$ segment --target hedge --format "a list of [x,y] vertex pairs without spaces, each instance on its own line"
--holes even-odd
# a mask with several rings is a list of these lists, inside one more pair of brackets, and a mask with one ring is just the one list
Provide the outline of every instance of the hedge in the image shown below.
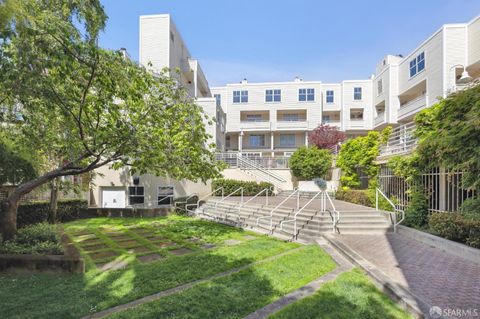
[[[259,183],[251,181],[243,181],[227,179],[219,179],[212,182],[212,191],[218,188],[223,187],[225,196],[233,192],[239,188],[243,186],[243,196],[253,196],[257,194],[265,188],[269,188],[273,190],[273,184],[266,182],[261,182]],[[221,196],[222,192],[217,190],[216,196]],[[240,196],[240,192],[238,192],[231,196]]]
[[[34,201],[36,202],[23,203],[19,205],[17,216],[17,226],[20,228],[30,225],[48,221],[48,219],[50,212],[49,201]],[[72,199],[70,200],[60,200],[58,203],[57,220],[60,222],[68,222],[79,218],[81,211],[87,208],[87,201],[79,199]]]
[[429,218],[429,225],[430,229],[440,236],[452,240],[463,243],[476,248],[480,248],[480,219],[470,218],[460,213],[438,212],[430,214]]
[[55,225],[52,225],[44,222],[33,225],[30,225],[18,230],[15,239],[4,242],[0,244],[0,253],[9,254],[39,254],[56,255],[63,254],[63,249],[60,242],[60,238]]

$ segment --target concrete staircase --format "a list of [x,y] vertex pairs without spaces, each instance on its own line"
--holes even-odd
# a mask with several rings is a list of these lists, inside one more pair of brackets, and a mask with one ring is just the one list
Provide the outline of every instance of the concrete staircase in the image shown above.
[[[322,212],[312,209],[305,209],[297,215],[297,231],[294,235],[294,222],[285,223],[280,230],[280,222],[288,220],[292,220],[295,213],[295,209],[288,207],[280,207],[275,210],[272,216],[272,223],[270,226],[270,212],[276,206],[269,206],[257,204],[249,204],[242,206],[239,211],[239,203],[234,201],[227,201],[209,200],[200,207],[196,209],[195,214],[199,217],[230,225],[258,231],[271,234],[286,239],[296,239],[310,242],[319,238],[322,234],[329,233],[333,233],[333,213],[329,212]],[[340,219],[335,232],[342,234],[374,234],[390,232],[393,229],[388,218],[388,214],[381,212],[371,210],[365,211],[350,211],[340,212]],[[260,218],[257,226],[257,218]]]

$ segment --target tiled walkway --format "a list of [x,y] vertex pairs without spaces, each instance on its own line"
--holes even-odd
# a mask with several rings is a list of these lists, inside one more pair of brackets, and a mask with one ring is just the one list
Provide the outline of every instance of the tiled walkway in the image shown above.
[[[480,265],[452,255],[409,238],[402,235],[390,233],[385,235],[336,235],[335,237],[382,271],[395,282],[408,289],[425,303],[445,309],[476,310],[480,313]],[[463,315],[462,319],[476,316]]]

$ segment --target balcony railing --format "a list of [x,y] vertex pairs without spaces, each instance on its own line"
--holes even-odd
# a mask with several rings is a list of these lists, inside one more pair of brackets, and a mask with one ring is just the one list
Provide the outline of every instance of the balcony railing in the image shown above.
[[265,120],[261,119],[263,120],[249,120],[241,121],[240,124],[241,129],[246,130],[268,130],[272,127],[269,120]]
[[[242,157],[246,158],[267,169],[288,169],[289,167],[288,165],[289,157],[281,156],[277,156],[273,157],[269,156],[263,157],[250,155],[243,152]],[[238,152],[232,152],[230,153],[217,153],[215,158],[219,161],[222,161],[226,163],[231,167],[236,167],[238,164]]]
[[298,121],[290,120],[286,120],[288,121],[283,120],[281,121],[277,121],[276,124],[276,129],[307,129],[308,127],[308,122],[305,120],[296,120]]
[[413,122],[394,128],[385,146],[381,147],[380,152],[379,158],[386,157],[408,153],[415,147],[417,143],[417,139],[413,135],[415,128],[415,124]]
[[345,124],[347,130],[348,129],[365,129],[365,121],[362,119],[349,119],[351,120],[347,120]]
[[399,110],[398,111],[398,119],[400,120],[416,113],[426,106],[427,101],[427,97],[426,95],[422,95],[418,97],[401,105]]
[[374,125],[375,127],[385,123],[386,121],[386,116],[385,112],[379,112],[377,116],[374,121]]

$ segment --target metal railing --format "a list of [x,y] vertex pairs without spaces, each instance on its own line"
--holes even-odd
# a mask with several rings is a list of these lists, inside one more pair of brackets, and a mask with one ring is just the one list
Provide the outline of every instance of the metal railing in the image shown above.
[[[405,213],[404,210],[402,210],[398,209],[394,203],[378,188],[376,188],[376,209],[378,212],[379,208],[379,194],[386,199],[388,203],[392,206],[393,210],[393,221],[392,221],[394,228],[394,232],[396,232],[396,229],[399,224],[403,221],[405,217]],[[402,216],[401,217],[400,220],[398,220],[398,215]]]
[[273,212],[277,210],[280,207],[288,200],[293,196],[296,195],[297,197],[297,210],[299,209],[300,197],[300,193],[298,189],[295,189],[294,191],[270,211],[270,215],[268,216],[258,217],[256,221],[256,225],[258,226],[261,219],[265,219],[270,218],[270,231],[273,231]]
[[[336,209],[334,204],[330,196],[326,190],[323,190],[318,192],[304,205],[299,210],[298,207],[293,217],[293,219],[281,221],[280,226],[280,230],[283,230],[283,226],[284,224],[293,222],[294,224],[293,236],[296,237],[297,235],[297,215],[301,212],[319,196],[320,196],[320,212],[324,212],[328,211],[332,216],[332,220],[333,228],[332,230],[335,234],[337,227],[337,225],[340,219],[340,213]],[[332,210],[327,209],[327,199],[332,207]],[[319,225],[320,228],[320,222]]]
[[401,126],[394,128],[386,144],[380,148],[380,153],[379,157],[381,157],[399,154],[406,153],[413,149],[417,143],[417,139],[414,135],[415,127],[416,129],[415,123],[411,122]]
[[253,156],[246,153],[234,152],[227,152],[225,153],[216,153],[216,160],[225,162],[227,164],[232,167],[238,167],[238,155],[240,154],[242,158],[246,158],[251,161],[263,167],[268,170],[273,169],[289,169],[289,157],[285,156],[259,156],[257,155]]
[[196,206],[197,208],[200,206],[200,202],[202,201],[221,190],[222,194],[222,200],[224,197],[224,187],[220,187],[216,189],[203,197],[198,199],[197,203],[193,204],[187,204],[185,207],[186,211],[189,212],[193,212],[189,210],[188,207],[192,206]]
[[217,211],[217,207],[219,203],[221,203],[226,199],[239,192],[240,190],[241,198],[241,203],[243,203],[243,195],[244,191],[243,187],[241,187],[235,190],[231,193],[224,197],[222,195],[222,199],[220,201],[216,201],[214,207],[215,212]]
[[184,201],[182,201],[174,202],[174,207],[175,209],[179,209],[178,205],[181,204],[185,204],[185,208],[180,208],[183,210],[187,212],[188,212],[186,207],[187,203],[188,205],[189,199],[199,195],[196,193],[194,193],[186,197]]
[[273,172],[272,172],[264,167],[247,158],[243,157],[239,154],[238,156],[239,168],[243,169],[247,168],[251,168],[257,170],[258,170],[272,178],[280,182],[286,182],[286,179],[281,176],[280,175]]
[[249,199],[245,202],[242,202],[238,207],[238,214],[240,214],[240,212],[241,208],[259,196],[263,193],[266,192],[265,201],[265,206],[268,206],[269,202],[268,192],[271,191],[273,194],[273,190],[272,190],[269,188],[265,188],[255,195]]

